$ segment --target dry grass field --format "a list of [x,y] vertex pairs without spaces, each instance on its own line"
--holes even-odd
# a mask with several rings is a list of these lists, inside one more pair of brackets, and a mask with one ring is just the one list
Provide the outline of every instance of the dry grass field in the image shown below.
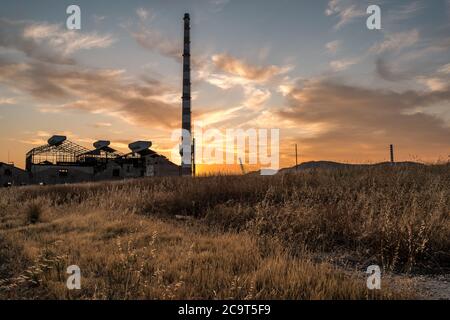
[[[220,176],[196,178],[157,178],[118,182],[55,186],[38,186],[0,189],[0,299],[360,299],[412,299],[426,297],[414,280],[415,275],[448,275],[450,268],[450,165],[436,165],[419,167],[402,167],[388,166],[332,170],[318,169],[269,177],[251,176]],[[382,290],[367,290],[365,269],[372,264],[379,264],[383,270]],[[66,267],[77,264],[81,270],[81,290],[67,290],[66,285]]]

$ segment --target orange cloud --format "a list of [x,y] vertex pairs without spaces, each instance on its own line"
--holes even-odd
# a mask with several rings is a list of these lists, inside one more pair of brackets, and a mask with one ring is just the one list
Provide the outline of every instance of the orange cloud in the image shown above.
[[[409,159],[413,155],[418,155],[427,159],[436,159],[446,156],[450,147],[450,125],[437,115],[426,111],[427,107],[438,105],[450,105],[450,87],[447,86],[438,91],[412,91],[399,92],[388,90],[367,89],[328,81],[310,81],[298,85],[289,95],[289,105],[287,109],[276,112],[277,116],[295,122],[300,129],[305,124],[320,123],[324,131],[320,130],[311,136],[292,133],[307,151],[317,159],[352,160],[384,160],[386,146],[392,143],[398,146],[402,150],[404,159]],[[421,111],[417,111],[417,107],[422,107]]]
[[111,35],[99,35],[95,33],[82,33],[65,29],[59,24],[54,24],[24,21],[16,21],[0,18],[0,47],[13,49],[22,52],[28,57],[47,62],[65,64],[74,64],[75,60],[70,55],[77,51],[98,48],[105,48],[110,46],[116,41]]
[[87,68],[78,64],[70,55],[75,52],[82,49],[103,48],[111,45],[114,39],[109,36],[101,36],[65,30],[59,25],[54,24],[19,21],[0,19],[0,46],[13,49],[22,53],[29,58],[20,63],[0,57],[0,83],[34,97],[45,105],[40,111],[48,112],[72,109],[96,113],[102,112],[122,119],[133,124],[154,127],[171,127],[177,124],[179,116],[178,107],[167,98],[179,92],[156,79],[144,78],[132,81],[124,75],[124,70],[118,70]]
[[23,64],[16,64],[0,61],[0,82],[26,93],[47,103],[43,111],[48,113],[52,108],[47,104],[51,102],[55,105],[54,109],[60,111],[69,109],[85,111],[93,113],[106,113],[120,118],[128,122],[139,125],[155,127],[172,127],[178,123],[179,114],[177,106],[164,102],[164,96],[173,92],[175,90],[156,80],[148,79],[132,83],[124,78],[122,70],[100,70],[84,68],[77,65],[59,65],[43,64],[39,62],[31,62]]
[[290,67],[280,67],[272,65],[270,66],[258,66],[252,65],[246,62],[226,54],[213,55],[212,60],[215,66],[221,71],[249,80],[259,82],[265,82],[270,80],[274,77],[285,73],[289,71]]

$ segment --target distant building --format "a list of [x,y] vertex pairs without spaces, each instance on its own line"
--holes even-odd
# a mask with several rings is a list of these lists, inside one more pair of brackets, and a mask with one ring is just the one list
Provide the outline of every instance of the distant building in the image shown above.
[[110,141],[98,141],[93,144],[95,149],[91,150],[69,141],[65,136],[54,136],[49,139],[47,144],[31,149],[26,156],[26,171],[16,168],[29,176],[26,183],[37,184],[58,184],[121,179],[160,176],[180,176],[180,167],[161,155],[150,149],[152,142],[144,141],[139,141],[129,144],[130,153],[123,154],[110,147]]
[[22,169],[16,167],[12,164],[7,164],[0,161],[0,186],[6,187],[20,185],[24,185],[30,183],[29,177],[29,173]]

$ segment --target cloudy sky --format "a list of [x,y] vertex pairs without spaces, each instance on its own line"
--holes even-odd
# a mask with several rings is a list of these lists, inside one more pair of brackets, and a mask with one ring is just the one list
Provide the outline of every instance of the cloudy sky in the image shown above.
[[[388,160],[388,144],[396,144],[397,160],[417,160],[428,161],[447,160],[450,153],[450,0],[416,1],[371,1],[349,0],[312,1],[290,0],[269,1],[255,0],[157,0],[77,1],[43,0],[39,1],[3,0],[0,6],[0,161],[12,161],[23,167],[25,151],[44,143],[53,134],[65,134],[73,141],[88,147],[97,139],[111,140],[116,148],[125,151],[128,143],[137,140],[152,140],[155,149],[170,157],[174,144],[170,133],[181,125],[181,77],[182,17],[188,11],[192,19],[193,88],[193,118],[208,128],[280,128],[281,166],[289,166],[294,164],[294,144],[298,143],[301,161],[328,160],[351,162],[375,162]],[[81,31],[66,30],[66,7],[77,3],[81,8]],[[368,30],[366,8],[372,4],[380,5],[382,12],[382,30]]]

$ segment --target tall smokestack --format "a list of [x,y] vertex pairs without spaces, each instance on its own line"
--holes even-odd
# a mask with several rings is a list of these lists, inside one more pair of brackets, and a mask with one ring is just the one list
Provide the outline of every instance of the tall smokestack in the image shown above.
[[192,165],[191,120],[191,94],[190,63],[190,17],[188,13],[185,13],[183,20],[184,20],[184,39],[183,62],[183,85],[182,108],[182,144],[181,153],[182,159],[181,170],[183,176],[192,176]]

